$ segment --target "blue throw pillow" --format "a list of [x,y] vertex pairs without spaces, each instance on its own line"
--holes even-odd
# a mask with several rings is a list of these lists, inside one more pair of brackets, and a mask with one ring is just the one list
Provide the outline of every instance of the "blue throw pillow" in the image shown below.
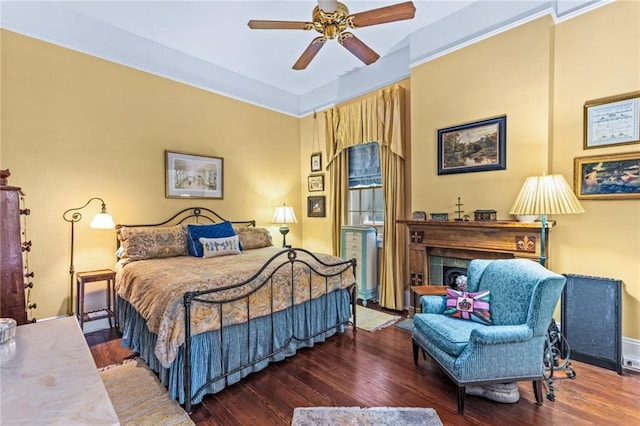
[[231,223],[227,221],[219,223],[207,225],[187,225],[188,243],[188,251],[191,256],[199,257],[203,257],[203,248],[202,243],[198,240],[201,238],[221,238],[230,237],[236,235]]

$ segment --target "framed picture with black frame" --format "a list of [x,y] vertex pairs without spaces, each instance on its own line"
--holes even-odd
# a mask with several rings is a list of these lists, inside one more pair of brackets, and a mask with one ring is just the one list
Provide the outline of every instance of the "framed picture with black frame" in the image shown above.
[[307,217],[325,217],[326,215],[325,200],[325,196],[308,196],[307,199]]
[[506,170],[506,115],[437,130],[438,156],[438,175],[497,170]]
[[311,192],[319,192],[324,191],[324,174],[320,174],[316,175],[309,175],[308,178],[308,191]]
[[312,153],[310,166],[311,172],[320,172],[322,169],[322,153],[320,152],[314,152],[316,153]]

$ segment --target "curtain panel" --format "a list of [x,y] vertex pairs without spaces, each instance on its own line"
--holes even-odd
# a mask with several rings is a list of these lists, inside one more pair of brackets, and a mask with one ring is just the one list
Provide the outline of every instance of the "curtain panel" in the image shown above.
[[372,142],[379,142],[384,204],[384,242],[382,256],[379,260],[380,264],[379,285],[379,302],[381,306],[402,311],[404,302],[404,264],[406,257],[406,239],[404,229],[398,230],[396,220],[405,218],[404,206],[405,134],[404,89],[397,84],[379,91],[374,95],[345,106],[332,108],[325,112],[325,130],[330,192],[329,208],[331,223],[332,247],[333,255],[340,255],[340,242],[341,228],[347,221],[348,171],[347,152],[345,148],[355,145]]

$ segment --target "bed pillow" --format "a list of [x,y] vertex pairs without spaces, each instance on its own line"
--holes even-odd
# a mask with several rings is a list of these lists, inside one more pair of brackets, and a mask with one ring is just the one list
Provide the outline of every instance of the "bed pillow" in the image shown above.
[[235,235],[231,237],[221,238],[206,238],[202,237],[198,239],[203,248],[203,258],[208,258],[229,255],[240,254],[241,250],[239,244],[239,237]]
[[490,309],[490,302],[491,300],[490,291],[482,291],[469,293],[454,290],[449,288],[447,292],[446,308],[443,314],[462,319],[477,322],[488,325],[492,324]]
[[264,228],[248,227],[237,228],[237,233],[239,236],[241,246],[243,250],[253,249],[273,246],[271,235],[268,230]]
[[117,236],[121,243],[120,257],[132,260],[139,260],[180,256],[187,255],[187,240],[185,230],[181,225],[169,227],[122,227],[117,230]]
[[205,225],[197,225],[191,224],[187,225],[187,236],[188,234],[187,242],[189,255],[197,257],[203,257],[203,248],[202,243],[198,240],[201,238],[224,238],[236,235],[231,223],[227,221],[224,222]]

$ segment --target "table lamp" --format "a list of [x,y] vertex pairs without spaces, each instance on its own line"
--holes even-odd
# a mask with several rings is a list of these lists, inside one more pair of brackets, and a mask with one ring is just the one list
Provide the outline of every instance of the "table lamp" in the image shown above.
[[289,247],[286,243],[286,234],[290,233],[287,224],[292,223],[298,223],[293,209],[294,208],[284,205],[276,208],[273,219],[273,223],[281,224],[281,227],[278,229],[283,236],[283,248]]
[[545,251],[547,221],[546,220],[546,215],[551,214],[567,214],[584,213],[584,210],[563,175],[558,174],[554,175],[543,175],[541,176],[533,176],[526,179],[510,211],[510,214],[519,215],[540,215],[541,219],[541,241],[540,264],[545,265],[547,257]]

